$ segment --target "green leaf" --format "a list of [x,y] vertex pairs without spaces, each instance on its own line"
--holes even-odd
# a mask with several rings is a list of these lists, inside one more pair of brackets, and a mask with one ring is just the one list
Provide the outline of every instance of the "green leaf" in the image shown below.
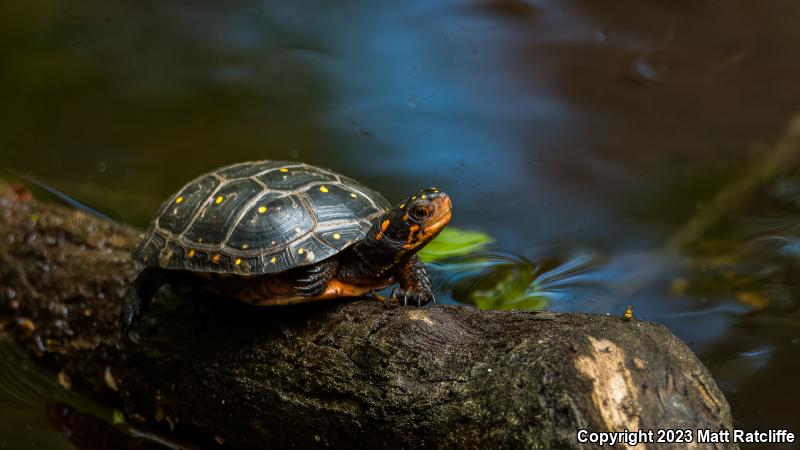
[[482,232],[461,230],[461,229],[451,227],[443,230],[433,241],[429,243],[418,253],[424,262],[433,262],[456,256],[464,256],[473,253],[482,249],[493,240],[488,234]]
[[484,309],[502,310],[507,309],[543,309],[547,307],[549,302],[535,282],[533,267],[518,266],[509,268],[494,285],[485,289],[475,290],[470,293],[470,298],[477,307]]

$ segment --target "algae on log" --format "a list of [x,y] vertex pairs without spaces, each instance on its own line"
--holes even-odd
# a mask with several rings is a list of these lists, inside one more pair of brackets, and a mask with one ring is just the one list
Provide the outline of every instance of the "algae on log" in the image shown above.
[[325,302],[294,307],[253,307],[195,292],[178,296],[164,289],[145,319],[139,344],[119,340],[116,322],[120,299],[138,269],[127,254],[138,237],[136,231],[71,210],[20,197],[0,188],[0,312],[6,332],[56,372],[65,372],[75,388],[124,411],[129,418],[207,445],[235,448],[327,447],[578,448],[576,430],[699,429],[731,428],[730,407],[705,368],[684,344],[661,325],[609,316],[513,311],[486,311],[454,306],[386,309],[372,301]]

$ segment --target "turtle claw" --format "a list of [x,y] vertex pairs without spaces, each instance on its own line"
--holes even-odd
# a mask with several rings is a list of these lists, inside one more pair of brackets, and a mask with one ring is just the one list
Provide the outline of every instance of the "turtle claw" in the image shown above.
[[403,306],[407,306],[416,304],[417,307],[421,307],[426,305],[430,302],[435,302],[433,294],[422,291],[407,290],[400,288],[395,288],[391,294],[390,301],[396,300],[398,304],[402,304]]

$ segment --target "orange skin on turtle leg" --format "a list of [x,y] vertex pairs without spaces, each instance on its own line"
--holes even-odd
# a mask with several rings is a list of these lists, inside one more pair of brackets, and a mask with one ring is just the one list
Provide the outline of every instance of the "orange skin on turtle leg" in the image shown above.
[[231,297],[249,304],[262,306],[285,305],[328,300],[339,297],[358,297],[389,286],[395,282],[394,278],[389,278],[365,285],[358,285],[341,281],[336,279],[329,281],[321,295],[310,297],[298,295],[295,290],[296,283],[291,276],[262,276],[260,280],[250,283],[242,283],[239,277],[210,274],[203,277],[210,281],[209,286],[213,292],[221,296]]
[[371,286],[358,286],[346,283],[336,280],[331,280],[327,285],[323,294],[315,297],[306,297],[295,295],[262,299],[255,301],[247,301],[249,303],[260,306],[285,305],[302,303],[326,300],[341,297],[358,297],[363,296],[375,290],[379,290],[389,286],[391,283],[387,283],[383,285]]

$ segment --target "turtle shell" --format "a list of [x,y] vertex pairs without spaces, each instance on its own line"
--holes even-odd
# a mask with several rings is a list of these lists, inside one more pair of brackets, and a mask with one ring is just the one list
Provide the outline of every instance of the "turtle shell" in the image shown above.
[[392,206],[384,197],[356,181],[331,171],[302,163],[279,161],[256,161],[228,166],[203,175],[187,184],[164,203],[142,240],[133,251],[133,257],[146,265],[179,270],[257,275],[281,272],[292,268],[309,265],[330,257],[365,237],[373,220]]

